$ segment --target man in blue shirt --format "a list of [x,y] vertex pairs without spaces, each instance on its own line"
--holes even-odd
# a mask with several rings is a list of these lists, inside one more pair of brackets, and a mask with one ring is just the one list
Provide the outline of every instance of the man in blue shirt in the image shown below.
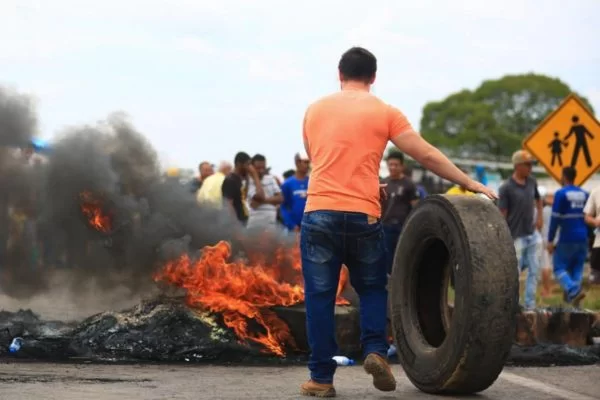
[[283,199],[281,206],[281,214],[285,227],[290,231],[299,231],[304,212],[307,196],[308,181],[309,181],[308,175],[310,167],[310,162],[307,153],[298,153],[295,157],[296,170],[294,175],[285,180],[281,188]]
[[[581,285],[586,257],[587,257],[588,233],[584,218],[584,207],[589,194],[574,184],[577,171],[572,167],[564,167],[562,175],[562,181],[563,187],[555,193],[548,235],[548,250],[553,256],[554,275],[564,290],[566,301],[578,307],[585,296]],[[554,244],[555,236],[558,228],[560,228],[558,243]]]

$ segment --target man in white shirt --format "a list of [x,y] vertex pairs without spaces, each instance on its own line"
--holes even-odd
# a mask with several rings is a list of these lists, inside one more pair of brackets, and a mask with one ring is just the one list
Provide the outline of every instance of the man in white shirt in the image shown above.
[[249,179],[248,186],[247,199],[249,214],[247,225],[249,229],[260,227],[261,228],[272,228],[276,227],[277,221],[277,208],[283,200],[280,187],[275,178],[271,175],[267,173],[266,158],[260,154],[256,154],[252,159],[252,163],[261,180],[261,187],[257,188],[253,181]]
[[592,246],[592,250],[590,260],[591,268],[590,283],[595,284],[600,284],[600,187],[597,187],[591,191],[583,211],[585,215],[585,222],[594,229],[595,239]]

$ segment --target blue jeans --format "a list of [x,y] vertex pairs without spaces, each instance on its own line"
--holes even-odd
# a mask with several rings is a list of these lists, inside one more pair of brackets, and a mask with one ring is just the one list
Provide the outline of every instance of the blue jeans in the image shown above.
[[313,211],[305,214],[301,226],[301,235],[300,244],[305,293],[306,316],[308,344],[311,350],[308,366],[312,380],[319,383],[332,383],[337,364],[332,358],[338,351],[335,334],[334,313],[336,294],[342,263],[348,267],[351,283],[358,295],[360,300],[361,343],[364,354],[376,353],[385,358],[389,347],[386,338],[387,288],[387,274],[385,262],[385,246],[383,230],[379,220],[369,221],[367,215],[360,213],[329,211]]
[[588,247],[587,242],[577,243],[559,243],[556,246],[553,256],[553,262],[554,274],[561,286],[566,291],[568,301],[570,301],[578,294],[581,289],[581,284],[583,276],[584,266],[587,255]]
[[525,290],[525,308],[529,310],[535,309],[536,305],[536,299],[538,275],[540,264],[540,247],[543,246],[543,241],[541,235],[537,230],[533,234],[515,239],[514,242],[518,263],[519,273],[525,269],[528,271]]
[[401,232],[401,227],[397,225],[383,225],[384,237],[385,235],[386,253],[385,260],[387,272],[389,274],[391,274],[393,265],[393,261],[395,253],[396,246]]

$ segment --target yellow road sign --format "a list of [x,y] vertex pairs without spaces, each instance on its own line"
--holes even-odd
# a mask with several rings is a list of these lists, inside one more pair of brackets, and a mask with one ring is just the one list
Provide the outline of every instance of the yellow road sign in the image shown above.
[[600,167],[600,123],[586,107],[579,98],[572,94],[563,100],[556,110],[552,113],[524,140],[523,145],[545,168],[550,175],[560,183],[563,166],[574,166],[577,172],[575,185],[583,185]]

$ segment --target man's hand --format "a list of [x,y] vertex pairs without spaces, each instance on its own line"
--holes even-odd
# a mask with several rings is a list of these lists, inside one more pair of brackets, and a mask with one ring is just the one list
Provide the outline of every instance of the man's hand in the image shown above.
[[380,192],[381,199],[386,200],[388,196],[386,191],[387,183],[379,184]]
[[497,194],[493,189],[489,188],[481,183],[471,179],[467,185],[466,184],[466,189],[469,191],[476,193],[480,193],[492,200],[494,200],[498,199],[498,195]]
[[553,243],[548,243],[547,246],[547,250],[549,254],[552,254],[553,253],[555,248],[555,244]]
[[248,173],[252,176],[257,176],[257,172],[255,168],[252,164],[249,164],[247,168]]
[[539,231],[541,231],[543,227],[543,217],[542,215],[538,215],[536,221],[536,229]]

